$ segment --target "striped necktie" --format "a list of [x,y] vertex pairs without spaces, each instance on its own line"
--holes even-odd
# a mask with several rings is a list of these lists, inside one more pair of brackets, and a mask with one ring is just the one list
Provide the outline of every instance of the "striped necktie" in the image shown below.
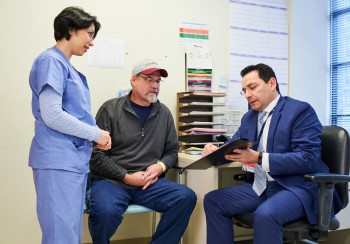
[[[262,128],[264,123],[264,119],[267,113],[266,111],[263,111],[259,113],[258,118],[258,136],[259,134],[264,132],[261,132],[261,129]],[[260,143],[258,145],[258,150],[259,152],[263,152],[263,139],[261,138],[263,138],[262,133],[261,135],[260,138],[259,142],[256,143]]]
[[[259,164],[255,164],[254,169],[254,178],[253,189],[257,194],[259,196],[263,193],[266,188],[267,182],[267,178],[266,173]],[[266,111],[263,111],[259,113],[258,118],[258,134],[259,136],[261,132],[261,135],[259,139],[258,137],[258,151],[261,152],[263,151],[263,147],[262,132],[259,131],[262,129],[263,125],[266,121],[267,120],[263,121],[267,113]]]

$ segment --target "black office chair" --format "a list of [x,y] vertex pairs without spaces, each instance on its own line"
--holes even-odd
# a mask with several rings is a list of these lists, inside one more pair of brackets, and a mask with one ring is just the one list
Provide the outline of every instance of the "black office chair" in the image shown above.
[[[318,183],[319,185],[319,209],[318,224],[314,225],[309,224],[306,217],[289,223],[284,226],[284,243],[296,243],[297,241],[304,240],[319,241],[326,240],[329,230],[335,230],[339,228],[340,224],[337,218],[331,218],[331,212],[333,197],[333,191],[336,190],[340,198],[343,209],[347,206],[349,200],[348,191],[348,183],[350,180],[349,172],[350,160],[350,142],[348,132],[343,128],[336,126],[324,126],[322,131],[321,148],[321,155],[322,159],[328,166],[330,170],[330,173],[322,173],[305,175],[305,180]],[[253,213],[247,213],[242,215],[234,217],[233,221],[237,226],[251,228],[253,221]],[[244,175],[236,175],[233,177],[237,180],[244,180]]]

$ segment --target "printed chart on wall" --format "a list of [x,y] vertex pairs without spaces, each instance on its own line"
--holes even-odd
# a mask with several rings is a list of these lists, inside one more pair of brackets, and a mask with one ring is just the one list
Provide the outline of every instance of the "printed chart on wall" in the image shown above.
[[233,0],[229,0],[230,36],[230,75],[227,88],[227,93],[226,106],[228,109],[227,116],[232,118],[232,113],[237,114],[237,111],[247,111],[248,105],[244,96],[240,95],[241,83],[240,71],[245,67],[253,64],[264,63],[272,67],[276,74],[280,89],[282,95],[288,95],[288,29],[287,6],[286,0],[275,0],[270,3],[269,1]]
[[195,22],[189,21],[181,21],[179,29],[179,38],[180,36],[179,44],[180,48],[184,49],[186,53],[186,68],[186,91],[193,91],[210,92],[212,83],[212,60],[209,49],[209,31],[208,24],[204,23]]
[[179,47],[189,52],[188,47],[199,46],[203,47],[207,49],[209,46],[209,29],[208,24],[204,23],[195,22],[187,21],[182,21],[180,22],[179,31]]
[[209,92],[211,91],[212,77],[212,62],[211,55],[207,53],[200,53],[196,52],[196,53],[191,52],[186,54],[186,81],[187,79],[186,88],[187,91],[194,91]]

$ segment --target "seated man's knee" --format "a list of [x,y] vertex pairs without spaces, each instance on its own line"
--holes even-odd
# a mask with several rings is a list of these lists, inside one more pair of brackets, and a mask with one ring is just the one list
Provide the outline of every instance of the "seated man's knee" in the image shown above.
[[216,205],[217,201],[216,195],[216,191],[212,191],[207,193],[206,193],[204,197],[203,204],[204,204],[204,208],[211,207],[209,206]]
[[181,192],[181,196],[183,204],[187,205],[188,206],[195,206],[197,201],[197,197],[194,191],[191,189],[187,187],[185,187],[179,192]]
[[273,207],[274,206],[266,205],[260,205],[255,211],[253,214],[254,216],[254,224],[259,224],[259,225],[268,223],[275,222],[275,223],[279,221],[278,218],[274,212]]
[[188,188],[187,187],[186,195],[189,200],[189,201],[194,202],[198,201],[197,200],[197,197],[195,193],[192,189]]
[[97,219],[103,222],[107,222],[112,221],[118,223],[120,223],[121,222],[123,218],[123,214],[122,212],[117,210],[112,204],[95,204],[97,205],[92,205],[90,209],[90,215],[94,216]]

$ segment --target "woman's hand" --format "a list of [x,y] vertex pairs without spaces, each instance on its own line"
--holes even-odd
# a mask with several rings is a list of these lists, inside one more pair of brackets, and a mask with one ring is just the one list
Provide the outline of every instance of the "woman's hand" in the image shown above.
[[99,140],[95,143],[97,143],[97,147],[102,150],[108,150],[110,149],[112,144],[111,141],[110,133],[108,131],[102,130],[100,128],[100,135]]

